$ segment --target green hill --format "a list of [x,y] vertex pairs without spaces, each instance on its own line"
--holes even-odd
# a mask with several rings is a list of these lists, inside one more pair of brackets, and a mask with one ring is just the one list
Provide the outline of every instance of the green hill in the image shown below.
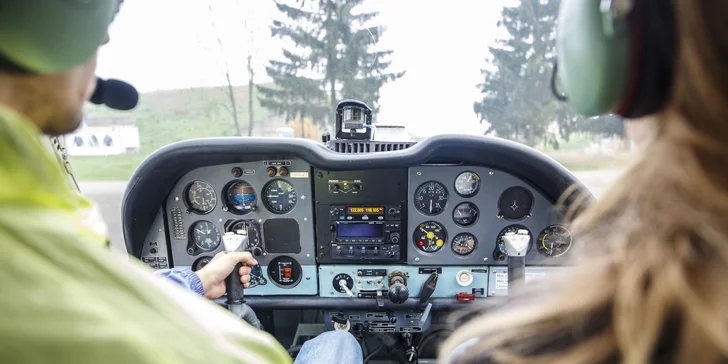
[[[148,155],[163,146],[174,142],[193,138],[225,136],[232,136],[236,134],[226,87],[213,87],[149,92],[140,95],[139,106],[134,110],[127,112],[120,112],[97,106],[88,106],[85,111],[86,117],[131,116],[136,118],[136,124],[139,130],[141,147],[141,153],[114,156],[87,156],[70,158],[75,174],[79,180],[127,180],[141,161]],[[248,106],[248,86],[234,88],[239,123],[242,134],[246,136],[249,123]],[[257,91],[254,91],[254,107],[256,123],[264,122],[272,117],[269,111],[259,106]]]

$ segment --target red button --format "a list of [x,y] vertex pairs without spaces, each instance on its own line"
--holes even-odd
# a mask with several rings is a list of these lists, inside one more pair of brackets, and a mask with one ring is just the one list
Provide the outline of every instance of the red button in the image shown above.
[[285,269],[284,267],[283,274],[284,278],[291,278],[291,269],[290,267],[286,267]]
[[470,293],[462,292],[456,294],[456,298],[458,302],[463,302],[474,301],[475,299],[475,295]]

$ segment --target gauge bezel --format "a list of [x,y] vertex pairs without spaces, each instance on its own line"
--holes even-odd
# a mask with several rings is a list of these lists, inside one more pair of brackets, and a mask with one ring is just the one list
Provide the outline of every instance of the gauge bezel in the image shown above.
[[[417,250],[421,253],[428,254],[436,254],[442,251],[448,241],[449,235],[445,226],[441,223],[437,221],[433,220],[428,220],[421,223],[417,224],[412,234],[412,243]],[[443,246],[438,249],[434,251],[428,251],[417,245],[417,240],[419,240],[414,237],[418,234],[417,233],[419,226],[423,224],[433,223],[439,225],[441,228],[443,236]]]
[[[416,210],[420,213],[425,216],[436,216],[441,214],[448,209],[447,208],[450,198],[450,194],[445,184],[439,181],[435,180],[430,180],[422,183],[418,185],[413,196],[414,197],[413,204]],[[421,210],[418,205],[417,200],[418,191],[425,185],[430,183],[434,183],[440,185],[445,193],[445,202],[441,210],[435,213],[429,213]]]
[[[189,233],[189,237],[191,241],[193,247],[195,251],[200,252],[204,252],[206,253],[214,251],[219,248],[222,241],[222,234],[220,230],[214,222],[207,220],[198,220],[190,225]],[[195,234],[194,233],[195,227],[199,224],[205,222],[210,223],[217,232],[218,232],[219,238],[214,248],[210,249],[203,248],[199,245]]]
[[[478,194],[479,191],[482,183],[482,179],[479,174],[475,172],[470,170],[466,170],[459,173],[458,173],[453,182],[453,190],[455,191],[458,196],[465,198],[469,198],[473,197]],[[475,191],[470,194],[463,194],[458,191],[457,185],[457,181],[461,175],[466,174],[466,173],[470,173],[476,176],[477,176],[477,180],[478,182]]]
[[[205,259],[209,259],[211,262],[212,258],[213,257],[207,256],[202,256],[195,259],[191,266],[192,271],[196,271],[203,268],[204,267],[198,267],[196,270],[195,268]],[[209,264],[209,261],[206,263],[204,264]]]
[[[294,210],[298,203],[299,195],[298,197],[298,192],[293,184],[289,181],[285,179],[281,178],[272,179],[265,184],[262,190],[263,195],[261,198],[266,209],[270,212],[277,215],[284,215],[289,213]],[[291,208],[285,211],[278,211],[272,207],[268,200],[266,190],[273,184],[280,181],[286,183],[291,186],[292,191],[296,195],[296,199]]]
[[541,244],[538,243],[541,239],[542,234],[547,230],[553,228],[560,228],[564,230],[568,233],[569,238],[569,242],[568,246],[564,252],[558,255],[545,255],[537,245],[537,250],[542,257],[549,258],[558,258],[563,256],[567,254],[573,245],[573,236],[570,230],[565,226],[561,224],[553,224],[548,226],[541,230],[536,240],[535,244],[540,246]]
[[[464,232],[458,234],[454,236],[451,242],[451,251],[458,257],[467,257],[474,253],[477,249],[479,244],[478,241],[477,237],[473,234],[468,232]],[[465,235],[471,236],[473,239],[475,243],[472,250],[469,252],[465,254],[458,253],[455,249],[455,245],[454,244],[457,238],[461,236],[467,236]]]
[[[214,188],[210,183],[203,180],[194,180],[187,184],[183,190],[183,201],[187,210],[188,211],[193,212],[199,215],[206,215],[212,213],[218,205],[218,195]],[[207,211],[200,210],[193,205],[189,198],[190,188],[197,183],[206,184],[215,196],[215,202],[211,208]]]
[[[236,179],[226,183],[223,190],[225,197],[224,202],[228,212],[238,215],[246,215],[257,210],[258,198],[258,194],[256,188],[252,184],[245,180],[240,179]],[[250,186],[253,190],[255,197],[255,205],[249,210],[240,210],[235,208],[234,204],[229,200],[230,196],[229,191],[235,183],[244,183]]]
[[[534,194],[528,187],[515,185],[507,188],[501,193],[498,199],[496,207],[498,211],[498,217],[506,221],[513,222],[517,222],[522,221],[532,216],[532,213],[536,203]],[[531,205],[529,210],[523,217],[516,219],[507,218],[502,212],[501,208],[501,204],[503,197],[507,191],[511,190],[516,188],[523,189],[530,195]]]
[[[453,221],[457,226],[466,228],[471,227],[476,224],[476,223],[479,219],[481,215],[480,211],[476,204],[470,201],[464,201],[460,203],[459,203],[454,207],[452,212],[451,214]],[[474,220],[469,224],[465,225],[458,223],[455,216],[454,215],[460,205],[469,205],[477,211],[477,214]]]

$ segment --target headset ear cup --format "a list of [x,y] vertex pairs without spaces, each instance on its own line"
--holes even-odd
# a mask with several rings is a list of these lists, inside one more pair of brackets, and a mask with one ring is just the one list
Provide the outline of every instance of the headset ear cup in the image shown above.
[[106,37],[108,26],[119,7],[119,0],[0,0],[0,53],[9,60],[32,72],[42,74],[59,73],[76,67],[88,61],[95,53]]
[[669,99],[674,76],[675,58],[677,51],[675,17],[671,1],[661,0],[642,0],[636,2],[635,7],[630,15],[630,31],[634,41],[633,52],[633,70],[628,91],[616,112],[626,118],[637,118],[654,113],[662,109]]
[[[558,75],[570,105],[578,112],[587,116],[594,116],[611,112],[621,103],[628,83],[630,68],[630,40],[626,19],[616,20],[614,24],[605,24],[605,18],[600,10],[600,0],[562,0],[559,16],[557,34],[557,54],[559,65]],[[607,34],[605,25],[613,26],[613,34]]]

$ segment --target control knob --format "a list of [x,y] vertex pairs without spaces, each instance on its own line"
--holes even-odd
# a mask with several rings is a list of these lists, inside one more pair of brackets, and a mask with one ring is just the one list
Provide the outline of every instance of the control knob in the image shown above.
[[398,244],[400,240],[400,235],[398,232],[394,232],[390,234],[389,238],[390,242],[394,244]]
[[391,302],[395,304],[400,304],[405,302],[409,297],[409,291],[406,285],[406,277],[403,273],[398,271],[395,271],[390,274],[389,279],[389,284],[388,297]]
[[260,256],[261,255],[263,251],[262,250],[259,246],[257,246],[252,249],[252,254],[256,256]]

